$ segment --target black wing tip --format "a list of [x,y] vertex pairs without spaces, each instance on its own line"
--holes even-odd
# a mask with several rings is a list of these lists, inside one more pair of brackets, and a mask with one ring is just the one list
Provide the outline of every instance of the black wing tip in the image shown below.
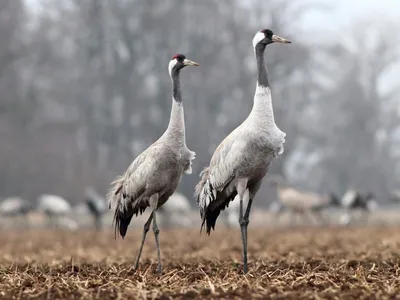
[[201,234],[204,227],[206,227],[206,234],[209,236],[211,232],[211,228],[214,232],[215,230],[216,221],[220,213],[220,209],[217,209],[213,211],[211,211],[208,209],[201,209],[202,225],[201,223],[200,234]]
[[120,212],[118,208],[116,208],[113,221],[114,231],[114,237],[116,240],[118,233],[117,235],[117,231],[123,240],[126,236],[127,230],[133,215],[123,216],[125,215],[121,212]]
[[116,195],[121,192],[123,186],[121,185],[122,186],[118,187],[118,190],[117,188],[114,194],[115,195]]

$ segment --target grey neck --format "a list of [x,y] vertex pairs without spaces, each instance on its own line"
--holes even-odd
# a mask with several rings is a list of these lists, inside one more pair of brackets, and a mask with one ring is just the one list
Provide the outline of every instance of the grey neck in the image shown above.
[[182,103],[181,93],[180,80],[180,70],[173,69],[171,73],[172,73],[171,76],[173,88],[173,98],[176,102],[181,103]]
[[180,72],[179,70],[172,70],[171,77],[173,88],[172,106],[169,124],[164,136],[168,141],[169,144],[173,146],[180,147],[185,145],[185,134],[184,113],[182,100],[181,96],[181,92],[179,76]]
[[265,87],[269,87],[269,83],[267,73],[267,71],[264,58],[264,53],[266,46],[266,44],[258,43],[255,48],[255,53],[257,64],[257,70],[258,72],[257,77],[258,85],[261,86]]

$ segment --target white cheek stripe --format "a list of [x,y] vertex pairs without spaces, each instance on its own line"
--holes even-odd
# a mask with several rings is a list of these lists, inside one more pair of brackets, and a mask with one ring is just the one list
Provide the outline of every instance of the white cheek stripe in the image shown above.
[[169,63],[168,68],[169,74],[171,77],[171,73],[174,66],[176,65],[177,61],[176,59],[172,59]]
[[252,44],[253,42],[253,47],[255,47],[259,42],[265,38],[265,34],[259,31],[260,32],[257,32],[253,39]]

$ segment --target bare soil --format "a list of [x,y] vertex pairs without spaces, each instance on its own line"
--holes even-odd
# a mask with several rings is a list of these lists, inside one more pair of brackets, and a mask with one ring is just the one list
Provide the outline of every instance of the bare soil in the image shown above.
[[129,228],[126,240],[114,239],[113,232],[107,231],[100,233],[89,231],[74,233],[59,231],[0,231],[0,299],[214,299],[218,298],[231,299],[400,299],[400,228],[305,228],[270,230],[249,230],[249,272],[246,276],[242,274],[240,233],[238,229],[227,229],[219,228],[209,236],[199,234],[198,230],[162,230],[160,234],[163,268],[163,275],[155,275],[156,255],[153,233],[149,232],[139,270],[134,274],[132,267],[138,249],[141,232],[141,228]]

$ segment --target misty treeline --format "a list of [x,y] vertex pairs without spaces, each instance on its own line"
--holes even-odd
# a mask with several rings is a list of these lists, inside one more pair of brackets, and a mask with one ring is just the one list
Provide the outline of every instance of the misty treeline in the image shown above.
[[190,198],[202,167],[206,166],[218,143],[247,117],[252,105],[256,79],[255,62],[251,41],[256,31],[263,28],[271,28],[279,35],[292,40],[292,45],[272,45],[267,48],[267,62],[272,89],[276,123],[287,135],[284,154],[271,165],[270,172],[284,175],[293,185],[323,193],[332,191],[341,194],[351,185],[363,191],[371,191],[384,198],[394,188],[399,187],[399,153],[400,132],[398,116],[399,85],[382,88],[382,80],[398,61],[399,50],[393,40],[395,36],[385,27],[357,23],[349,30],[319,42],[316,31],[301,31],[298,23],[310,10],[317,9],[312,5],[301,5],[304,1],[279,0],[221,1],[90,0],[36,1],[40,5],[27,5],[21,0],[1,0],[0,8],[0,196],[19,195],[33,200],[41,193],[56,193],[74,202],[82,200],[84,186],[93,186],[105,195],[111,179],[124,171],[135,157],[162,134],[168,124],[171,101],[171,83],[167,69],[168,62],[175,53],[184,53],[188,58],[200,63],[200,67],[182,71],[182,83],[186,120],[187,146],[198,154],[193,166],[194,175],[183,177],[179,189]]

